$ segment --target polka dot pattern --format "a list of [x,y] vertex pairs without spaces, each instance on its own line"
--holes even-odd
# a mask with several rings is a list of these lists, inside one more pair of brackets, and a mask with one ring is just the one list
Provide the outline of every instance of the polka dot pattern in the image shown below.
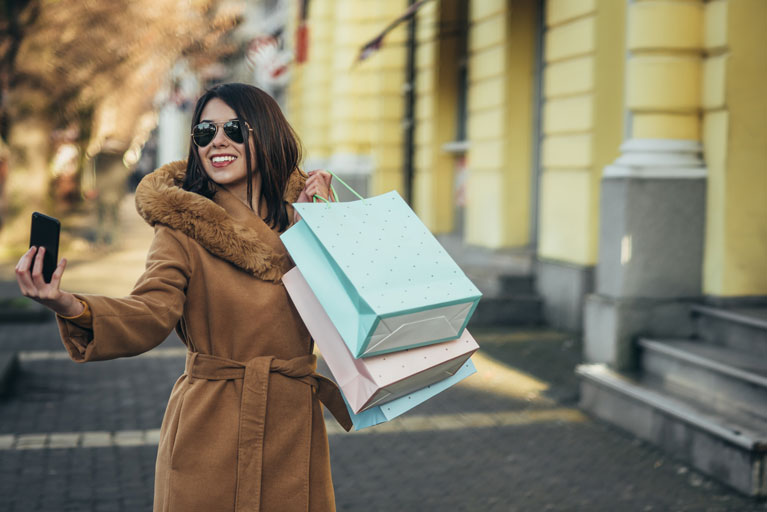
[[394,419],[404,413],[475,373],[476,369],[472,361],[468,360],[454,375],[415,392],[382,405],[370,408],[355,415],[347,403],[347,407],[354,425],[354,430],[359,430]]

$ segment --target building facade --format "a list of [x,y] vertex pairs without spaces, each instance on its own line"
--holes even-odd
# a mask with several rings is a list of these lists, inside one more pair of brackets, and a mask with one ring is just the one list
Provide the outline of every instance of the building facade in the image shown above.
[[[287,102],[289,116],[306,145],[306,167],[327,167],[341,173],[363,175],[370,195],[394,189],[407,194],[416,212],[435,233],[459,232],[466,244],[492,248],[529,248],[536,255],[538,288],[546,300],[548,321],[565,328],[582,329],[587,294],[621,296],[618,289],[600,290],[595,283],[601,256],[611,258],[601,218],[636,211],[633,204],[605,202],[605,185],[626,177],[693,180],[704,192],[703,202],[689,211],[702,225],[700,249],[663,264],[681,266],[690,273],[689,287],[681,287],[679,295],[725,299],[767,296],[767,200],[765,100],[757,85],[765,81],[765,3],[760,0],[435,0],[425,3],[416,15],[414,41],[410,42],[407,22],[387,34],[380,49],[364,61],[355,63],[360,48],[408,8],[407,0],[312,0],[308,5],[309,59],[294,69]],[[624,261],[630,246],[634,261],[649,249],[633,238],[621,241]],[[412,121],[407,118],[409,49],[413,48]],[[641,282],[645,270],[622,268]],[[405,166],[409,141],[412,153],[412,168]],[[409,122],[414,127],[412,141],[405,140]],[[608,191],[617,201],[631,198]],[[654,267],[663,259],[647,255]]]
[[[525,253],[534,259],[536,290],[543,297],[546,320],[554,326],[583,333],[584,365],[581,369],[583,407],[689,459],[701,469],[750,494],[767,495],[767,416],[753,410],[767,411],[767,368],[750,366],[749,360],[767,360],[767,142],[767,3],[762,0],[430,0],[419,7],[413,26],[404,22],[386,34],[379,49],[360,62],[359,50],[413,4],[405,0],[310,0],[306,17],[309,33],[308,59],[294,69],[287,97],[287,111],[306,148],[305,168],[329,168],[352,179],[368,195],[399,189],[434,234],[454,234],[468,246]],[[652,352],[660,346],[664,356],[704,365],[690,370],[696,376],[716,368],[723,374],[675,384],[682,362],[657,362]],[[703,393],[724,374],[737,381],[717,384],[733,392],[724,398]],[[636,372],[649,378],[626,384],[624,372]],[[753,433],[748,440],[728,438],[724,431]],[[743,403],[744,416],[729,406]],[[722,360],[736,365],[722,369]]]

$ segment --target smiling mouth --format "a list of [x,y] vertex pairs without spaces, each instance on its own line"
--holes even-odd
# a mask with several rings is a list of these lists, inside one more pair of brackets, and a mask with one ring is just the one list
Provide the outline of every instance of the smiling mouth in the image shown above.
[[227,155],[225,156],[215,156],[211,158],[211,162],[214,167],[224,167],[235,161],[238,158],[235,156]]

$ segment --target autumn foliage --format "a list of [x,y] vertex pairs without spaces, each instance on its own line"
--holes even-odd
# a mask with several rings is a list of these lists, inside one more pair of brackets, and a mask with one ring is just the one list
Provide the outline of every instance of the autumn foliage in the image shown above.
[[201,70],[236,53],[238,49],[226,38],[240,21],[245,1],[184,0],[2,0],[0,11],[0,219],[0,238],[6,239],[15,218],[50,200],[51,164],[58,143],[63,140],[76,144],[82,156],[80,168],[107,144],[111,151],[124,151],[142,144],[148,132],[147,114],[152,113],[157,92],[168,85],[169,71],[182,60],[191,70]]

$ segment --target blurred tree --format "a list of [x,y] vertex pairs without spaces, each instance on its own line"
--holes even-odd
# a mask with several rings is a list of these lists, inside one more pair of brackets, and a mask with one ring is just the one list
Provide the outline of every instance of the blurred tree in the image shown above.
[[179,59],[185,59],[192,69],[201,69],[240,50],[225,37],[241,22],[244,0],[0,0],[0,147],[7,146],[6,179],[0,186],[0,243],[5,246],[25,241],[31,210],[45,208],[50,194],[52,160],[56,151],[54,131],[72,134],[73,139],[65,142],[79,146],[81,172],[87,160],[108,147],[109,153],[138,152],[152,127],[147,115],[152,113],[154,96],[165,83],[169,71]]

